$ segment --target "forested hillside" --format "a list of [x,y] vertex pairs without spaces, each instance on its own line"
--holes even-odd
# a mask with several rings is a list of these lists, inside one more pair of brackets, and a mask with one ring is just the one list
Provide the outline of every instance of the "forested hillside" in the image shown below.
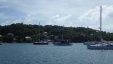
[[[29,25],[21,23],[18,23],[9,25],[1,26],[0,27],[0,41],[7,42],[34,42],[39,40],[39,35],[41,40],[42,40],[46,39],[54,41],[55,40],[61,39],[61,35],[63,34],[63,38],[66,39],[70,40],[72,42],[78,42],[93,41],[99,41],[100,36],[100,32],[97,30],[92,29],[88,28],[80,27],[66,27],[54,25],[44,25],[46,26],[38,25]],[[113,33],[101,32],[104,39],[107,40],[111,40],[109,41],[113,40]]]

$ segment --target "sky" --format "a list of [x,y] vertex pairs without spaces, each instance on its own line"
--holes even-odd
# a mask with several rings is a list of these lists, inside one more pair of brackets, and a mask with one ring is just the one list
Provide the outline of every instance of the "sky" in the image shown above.
[[113,0],[0,0],[0,25],[8,25],[14,23],[20,23],[22,22],[26,24],[38,24],[40,22],[41,25],[58,25],[63,26],[80,27],[87,27],[99,30],[99,8],[101,5],[103,10],[102,15],[102,30],[105,31],[109,32],[113,32],[113,25],[112,27],[113,21]]

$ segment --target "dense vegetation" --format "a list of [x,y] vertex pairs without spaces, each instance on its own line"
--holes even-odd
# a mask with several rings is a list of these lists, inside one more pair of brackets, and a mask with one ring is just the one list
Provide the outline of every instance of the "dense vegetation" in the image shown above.
[[[44,26],[38,25],[29,25],[21,23],[15,23],[17,24],[13,24],[4,26],[0,26],[0,41],[7,42],[31,42],[38,41],[40,36],[40,40],[48,39],[49,40],[58,40],[62,38],[62,34],[63,34],[63,38],[66,39],[67,39],[73,42],[78,42],[93,41],[99,41],[100,39],[100,31],[88,28],[80,27],[66,27],[54,25],[55,26],[49,25]],[[107,40],[112,41],[113,39],[113,33],[101,32],[104,39],[105,40]]]

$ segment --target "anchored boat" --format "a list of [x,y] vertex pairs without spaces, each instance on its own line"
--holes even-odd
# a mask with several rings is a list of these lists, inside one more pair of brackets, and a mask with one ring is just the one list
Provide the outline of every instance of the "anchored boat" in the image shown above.
[[52,43],[55,45],[62,46],[68,46],[72,45],[69,41],[69,40],[64,39],[63,29],[62,27],[61,35],[61,39],[58,40]]
[[88,50],[89,49],[98,50],[113,50],[113,44],[110,42],[103,40],[101,32],[102,32],[102,6],[100,6],[100,42],[98,42],[95,44],[87,45]]
[[41,41],[40,38],[40,21],[39,23],[39,41],[32,43],[35,45],[48,45],[48,41],[46,40]]

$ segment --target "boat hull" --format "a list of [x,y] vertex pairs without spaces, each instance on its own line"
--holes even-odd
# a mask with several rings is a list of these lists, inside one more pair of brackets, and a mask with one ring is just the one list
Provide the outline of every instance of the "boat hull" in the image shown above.
[[48,45],[48,42],[35,42],[32,44],[37,45]]
[[69,43],[69,41],[66,41],[62,40],[64,41],[54,42],[53,43],[54,45],[61,46],[69,46],[73,44]]
[[53,43],[54,45],[61,46],[70,46],[72,44],[68,44],[60,43]]
[[100,46],[96,46],[88,45],[87,46],[88,49],[97,50],[113,50],[113,45]]

